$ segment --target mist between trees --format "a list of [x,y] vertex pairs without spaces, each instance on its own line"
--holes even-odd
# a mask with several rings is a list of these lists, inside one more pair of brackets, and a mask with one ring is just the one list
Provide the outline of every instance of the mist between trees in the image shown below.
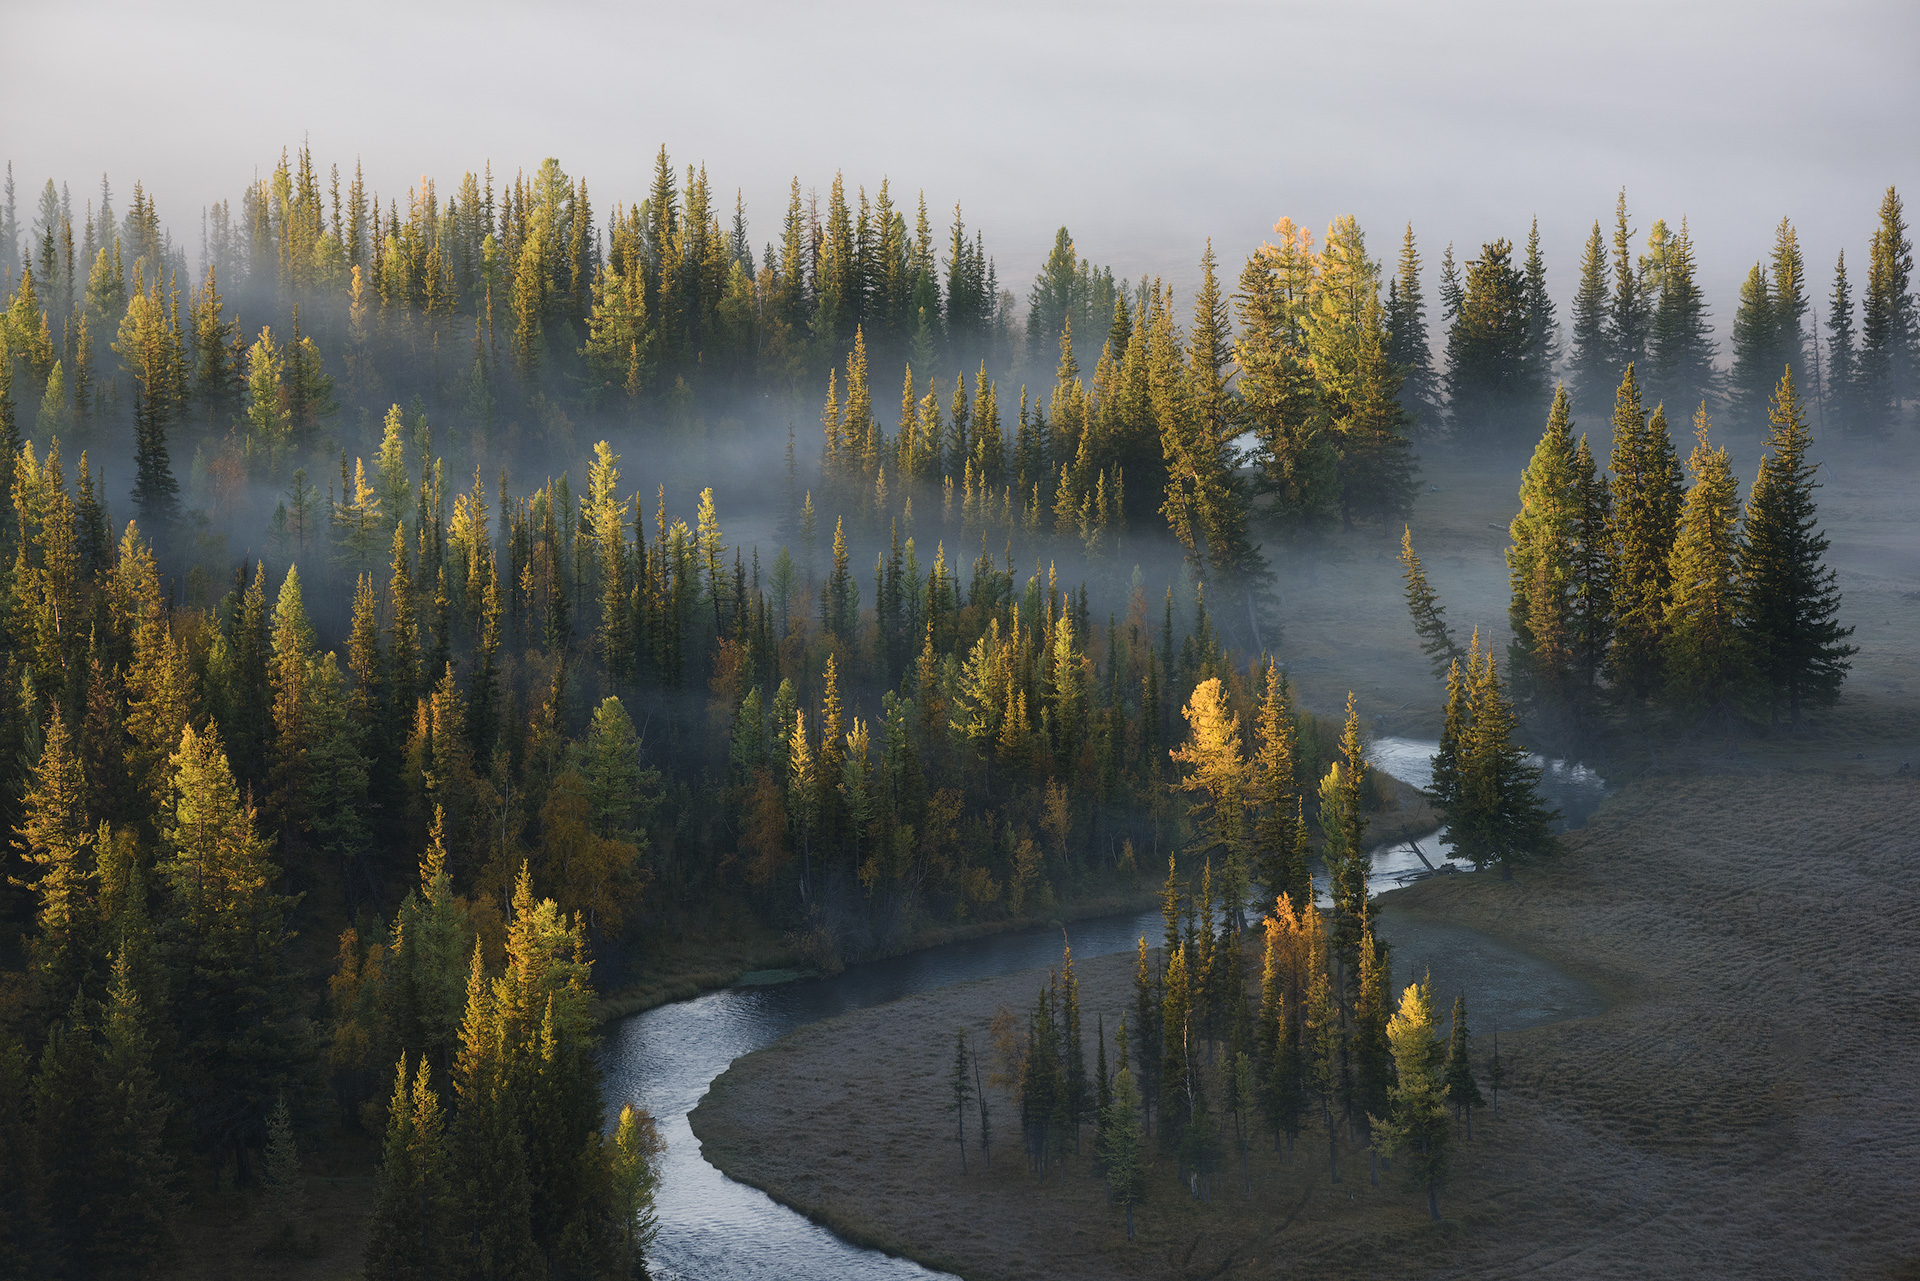
[[[137,183],[123,218],[108,184],[80,204],[50,183],[23,229],[10,174],[0,235],[0,422],[8,463],[0,798],[25,959],[9,991],[5,1130],[19,1258],[79,1270],[160,1250],[178,1191],[298,1177],[294,1144],[357,1128],[387,1145],[373,1271],[404,1271],[413,1251],[615,1270],[644,1250],[651,1138],[643,1117],[602,1136],[592,996],[670,948],[677,922],[737,911],[818,967],[903,944],[928,923],[1029,918],[1179,856],[1216,856],[1232,884],[1299,889],[1308,837],[1329,842],[1369,804],[1356,757],[1287,694],[1271,561],[1340,526],[1390,531],[1412,506],[1416,445],[1504,446],[1533,432],[1562,353],[1534,236],[1521,269],[1504,240],[1441,272],[1448,368],[1435,367],[1412,228],[1387,285],[1352,218],[1315,239],[1284,219],[1226,293],[1210,246],[1189,308],[1158,281],[1125,282],[1079,257],[1064,228],[1021,310],[957,208],[945,234],[888,190],[793,191],[777,239],[755,254],[738,200],[730,219],[702,169],[677,173],[663,149],[647,195],[595,217],[587,186],[550,161],[508,183],[469,173],[446,200],[425,180],[400,208],[299,152],[231,203],[205,209],[198,269]],[[1656,224],[1636,258],[1621,198],[1609,289],[1596,228],[1565,358],[1578,399],[1645,363],[1671,391],[1749,413],[1752,371],[1805,365],[1824,409],[1862,432],[1890,427],[1912,393],[1913,304],[1902,210],[1890,190],[1871,247],[1858,349],[1836,310],[1824,366],[1808,328],[1791,225],[1743,303],[1731,379],[1716,372],[1685,233]],[[97,1144],[62,1137],[74,1114],[99,1114],[137,1160],[112,1212],[78,1214]],[[1262,755],[1237,795],[1217,767],[1243,724]],[[874,380],[903,369],[898,420],[883,426]],[[1485,759],[1519,759],[1503,727]]]

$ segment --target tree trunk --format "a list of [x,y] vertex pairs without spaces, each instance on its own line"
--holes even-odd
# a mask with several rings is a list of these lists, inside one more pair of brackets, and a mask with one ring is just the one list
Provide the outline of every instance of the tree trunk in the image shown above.
[[1430,1219],[1435,1222],[1440,1221],[1441,1217],[1438,1206],[1437,1195],[1437,1185],[1430,1182],[1427,1191]]
[[1334,1183],[1339,1183],[1340,1179],[1337,1168],[1337,1133],[1333,1117],[1329,1108],[1326,1115],[1329,1152],[1330,1180]]
[[1473,1133],[1472,1124],[1473,1110],[1470,1106],[1465,1109],[1466,1121],[1466,1139],[1470,1144],[1473,1140]]
[[1379,1162],[1377,1150],[1369,1147],[1370,1169],[1370,1186],[1379,1187]]
[[1127,1240],[1131,1242],[1134,1238],[1133,1207],[1132,1202],[1129,1201],[1126,1208]]

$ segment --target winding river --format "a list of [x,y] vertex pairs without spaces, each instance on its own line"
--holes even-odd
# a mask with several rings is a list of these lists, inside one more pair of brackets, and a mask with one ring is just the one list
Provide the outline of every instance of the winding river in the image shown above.
[[[649,1107],[667,1143],[658,1209],[661,1231],[652,1257],[656,1277],[703,1281],[943,1277],[906,1260],[853,1246],[753,1188],[732,1181],[704,1160],[686,1119],[714,1079],[739,1056],[767,1046],[806,1023],[953,984],[1057,963],[1062,942],[1057,928],[979,938],[851,968],[832,978],[720,990],[636,1015],[609,1029],[604,1050],[608,1099]],[[1397,978],[1429,971],[1442,998],[1465,991],[1477,1033],[1522,1027],[1598,1011],[1598,1001],[1581,983],[1536,959],[1471,930],[1403,916],[1383,904],[1378,928],[1394,944]],[[1142,913],[1078,921],[1067,928],[1076,956],[1084,959],[1132,949],[1141,934],[1156,940],[1162,929],[1158,907]],[[1584,767],[1548,761],[1543,783],[1550,800],[1572,824],[1585,820],[1605,793],[1603,780]],[[1382,737],[1372,751],[1378,767],[1419,787],[1430,782],[1433,742]],[[1383,891],[1426,869],[1420,853],[1438,867],[1444,854],[1435,834],[1419,841],[1419,854],[1405,843],[1374,851],[1375,886]]]

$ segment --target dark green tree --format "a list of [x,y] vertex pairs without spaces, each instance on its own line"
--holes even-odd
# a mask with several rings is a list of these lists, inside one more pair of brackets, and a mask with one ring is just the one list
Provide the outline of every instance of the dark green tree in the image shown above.
[[1793,732],[1799,732],[1805,708],[1829,705],[1836,700],[1857,647],[1845,643],[1852,630],[1837,623],[1841,599],[1834,570],[1823,562],[1829,541],[1819,527],[1814,498],[1817,468],[1806,456],[1811,440],[1799,395],[1789,371],[1783,374],[1770,406],[1770,429],[1758,475],[1748,497],[1739,567],[1742,628],[1750,644],[1760,679],[1768,690],[1771,720],[1777,725],[1784,705]]

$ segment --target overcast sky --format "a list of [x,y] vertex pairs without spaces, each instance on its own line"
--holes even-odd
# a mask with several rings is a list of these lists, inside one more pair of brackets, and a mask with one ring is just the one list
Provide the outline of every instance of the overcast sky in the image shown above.
[[957,199],[1021,297],[1057,226],[1068,225],[1082,254],[1128,275],[1159,273],[1185,287],[1209,235],[1229,276],[1283,214],[1318,230],[1340,212],[1359,216],[1374,255],[1392,262],[1402,225],[1411,219],[1428,264],[1429,306],[1442,247],[1523,235],[1537,213],[1563,319],[1585,233],[1625,186],[1635,227],[1688,215],[1717,324],[1729,323],[1739,281],[1784,214],[1799,227],[1815,296],[1825,298],[1837,249],[1861,267],[1883,189],[1920,193],[1920,2],[1866,2],[1354,3],[1001,3],[419,4],[69,4],[0,0],[8,53],[0,80],[0,158],[13,160],[24,207],[47,177],[72,184],[77,206],[109,172],[120,211],[138,177],[193,253],[202,205],[239,190],[305,136],[320,164],[362,162],[384,198],[429,173],[448,191],[464,169],[531,170],[548,154],[589,182],[598,208],[641,197],[661,142],[678,165],[704,162],[720,191],[744,190],[755,246],[776,238],[790,176],[824,192],[836,168],[871,191],[885,174],[905,204],[922,188],[943,231]]

